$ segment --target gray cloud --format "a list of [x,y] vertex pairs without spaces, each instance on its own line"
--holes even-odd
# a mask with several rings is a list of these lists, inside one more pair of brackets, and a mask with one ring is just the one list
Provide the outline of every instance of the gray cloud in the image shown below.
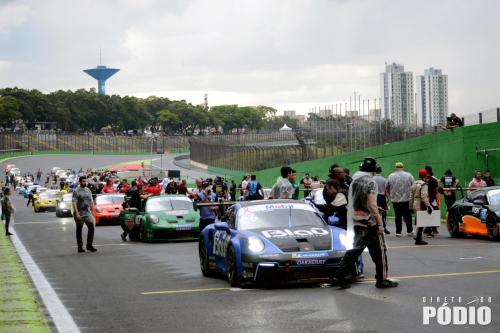
[[500,31],[497,26],[496,15],[500,7],[495,0],[463,1],[442,0],[438,1],[374,1],[364,0],[342,1],[247,0],[135,1],[131,0],[95,1],[0,1],[0,18],[9,18],[0,22],[0,86],[18,86],[46,91],[95,87],[95,82],[80,70],[97,65],[98,51],[102,46],[105,65],[122,69],[108,84],[108,93],[141,95],[160,94],[201,102],[204,92],[209,92],[211,103],[267,104],[307,111],[305,105],[334,103],[345,100],[355,91],[373,99],[379,95],[379,72],[383,71],[385,61],[401,62],[417,76],[430,66],[441,68],[449,75],[450,111],[460,113],[474,112],[499,104],[495,88],[500,84],[498,56]]

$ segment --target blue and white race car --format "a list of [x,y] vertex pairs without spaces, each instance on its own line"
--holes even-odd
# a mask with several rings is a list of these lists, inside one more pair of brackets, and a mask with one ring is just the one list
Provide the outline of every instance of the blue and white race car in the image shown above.
[[[211,276],[217,273],[225,274],[233,287],[248,283],[269,284],[318,278],[332,278],[349,244],[345,230],[327,224],[315,208],[304,202],[292,200],[263,200],[236,203],[228,209],[221,220],[208,226],[202,231],[199,243],[199,256],[201,269],[204,276]],[[353,275],[361,275],[362,264],[353,268]]]

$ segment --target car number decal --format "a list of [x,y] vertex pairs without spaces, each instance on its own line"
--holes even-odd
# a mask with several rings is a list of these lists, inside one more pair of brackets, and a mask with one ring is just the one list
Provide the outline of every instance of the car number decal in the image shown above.
[[472,207],[472,214],[479,214],[480,210],[480,208],[478,207]]
[[230,238],[227,232],[219,230],[215,232],[214,239],[214,255],[217,256],[225,257],[226,255],[227,249],[229,242]]

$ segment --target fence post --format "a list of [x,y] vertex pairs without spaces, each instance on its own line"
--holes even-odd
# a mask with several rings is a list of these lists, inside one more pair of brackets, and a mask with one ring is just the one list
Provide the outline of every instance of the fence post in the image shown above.
[[500,122],[500,108],[498,108],[496,109],[497,115],[497,122]]
[[480,111],[479,116],[479,124],[482,124],[482,114]]

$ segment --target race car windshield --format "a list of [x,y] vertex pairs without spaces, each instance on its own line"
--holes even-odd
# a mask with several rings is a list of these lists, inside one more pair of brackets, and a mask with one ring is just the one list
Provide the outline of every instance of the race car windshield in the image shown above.
[[192,202],[188,199],[169,199],[163,198],[165,199],[158,199],[148,200],[146,207],[147,212],[169,211],[180,210],[190,210],[193,206]]
[[324,226],[324,222],[314,211],[310,210],[289,208],[277,209],[253,211],[249,211],[241,208],[238,214],[238,229],[243,230],[248,230],[272,227],[275,228],[282,228],[304,226],[310,226],[319,227]]
[[40,198],[43,199],[48,199],[48,200],[57,198],[59,196],[55,193],[44,193],[40,195]]
[[125,198],[124,196],[112,195],[106,195],[102,196],[97,196],[96,199],[96,204],[99,205],[119,205],[123,203]]
[[494,190],[488,192],[488,199],[490,206],[500,206],[500,190]]

